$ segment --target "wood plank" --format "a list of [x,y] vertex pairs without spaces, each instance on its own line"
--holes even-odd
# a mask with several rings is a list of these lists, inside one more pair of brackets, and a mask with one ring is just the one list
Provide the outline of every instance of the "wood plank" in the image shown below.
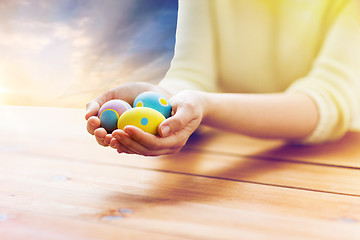
[[[161,171],[165,171],[190,174],[194,175],[216,177],[231,180],[235,180],[291,188],[295,188],[314,191],[319,191],[350,195],[360,196],[360,186],[355,182],[360,182],[360,171],[356,169],[306,164],[300,162],[282,161],[267,159],[258,159],[242,157],[230,155],[225,156],[221,154],[193,152],[185,152],[175,155],[149,158],[135,155],[114,155],[110,158],[102,157],[107,155],[100,155],[96,149],[77,152],[75,148],[73,151],[67,151],[61,152],[54,150],[55,154],[44,155],[47,157],[61,157],[73,161],[87,161],[115,165],[151,169]],[[13,159],[12,153],[1,153],[2,158]],[[44,153],[31,153],[35,156],[42,156]],[[56,147],[47,147],[51,152]],[[23,158],[30,153],[25,153],[22,154]],[[21,158],[21,152],[19,157]]]
[[190,142],[187,147],[190,149],[213,152],[219,154],[257,157],[267,159],[272,158],[280,160],[299,162],[306,162],[324,165],[342,166],[347,167],[360,168],[360,152],[358,147],[360,144],[360,132],[349,132],[339,141],[329,143],[314,145],[303,145],[287,144],[280,140],[276,140],[258,139],[227,132],[218,131],[207,128],[202,128]]
[[[11,134],[2,135],[0,157],[5,158],[11,158],[12,153],[30,154],[48,157],[60,157],[72,161],[79,160],[113,164],[117,165],[185,173],[190,174],[201,175],[266,184],[288,187],[356,195],[360,195],[360,187],[354,183],[360,181],[360,172],[355,169],[337,168],[332,165],[327,166],[303,164],[303,162],[281,161],[271,158],[248,158],[239,156],[235,154],[224,154],[219,151],[199,154],[199,151],[194,149],[175,155],[156,158],[150,158],[134,156],[120,156],[112,149],[106,149],[97,145],[92,138],[82,127],[83,119],[79,121],[82,111],[75,109],[56,109],[30,108],[33,112],[26,108],[28,114],[39,113],[35,116],[44,116],[44,118],[34,118],[28,123],[18,128],[2,127],[0,133],[7,133],[11,130]],[[216,140],[211,140],[206,134],[197,142],[193,145],[202,149],[202,138],[206,138],[211,146],[221,146],[227,139],[225,135]],[[328,155],[314,152],[314,158],[318,160],[316,153],[324,160]],[[16,108],[10,118],[16,118],[21,108]],[[340,150],[338,155],[347,151],[341,147],[346,145],[340,144]],[[49,126],[54,123],[59,127],[54,129]],[[47,126],[48,131],[41,130],[41,126]],[[339,156],[329,161],[339,161]],[[212,132],[213,136],[218,136],[216,132]],[[256,146],[256,142],[252,142],[251,146]],[[359,153],[352,151],[355,157]],[[305,156],[310,160],[313,156]],[[350,157],[350,161],[357,163]]]
[[[26,224],[39,217],[39,225],[45,220],[40,218],[44,215],[50,216],[49,222],[56,228],[47,234],[55,233],[69,227],[67,222],[57,218],[65,218],[92,223],[105,222],[134,231],[142,231],[179,237],[198,239],[236,239],[244,237],[246,239],[288,239],[290,233],[293,239],[358,239],[360,232],[358,225],[360,218],[359,198],[355,197],[288,189],[203,177],[130,168],[117,166],[65,161],[58,159],[49,159],[38,157],[18,158],[14,155],[13,161],[2,161],[0,179],[1,188],[0,209],[14,209],[18,214],[24,211],[34,216],[25,222],[11,223],[6,228],[14,229],[19,225],[24,226],[24,231],[38,232],[40,227]],[[11,211],[2,210],[1,214],[12,215]],[[119,218],[111,218],[111,216],[122,216]],[[128,208],[131,211],[120,211]],[[57,223],[61,225],[57,231]]]
[[[61,144],[65,151],[72,152],[71,145],[74,144],[81,149],[84,155],[91,148],[95,148],[107,158],[115,159],[117,155],[110,148],[106,151],[96,144],[91,135],[87,133],[85,129],[84,110],[80,109],[47,108],[30,107],[0,106],[0,112],[2,112],[2,124],[0,127],[0,133],[3,137],[0,141],[0,150],[16,149],[19,151],[31,151],[35,152],[46,151],[47,145]],[[212,152],[219,154],[229,155],[259,157],[265,159],[275,158],[280,160],[306,162],[318,164],[360,168],[360,152],[357,146],[360,145],[360,133],[352,132],[346,135],[341,141],[317,146],[294,146],[286,145],[281,141],[250,138],[237,134],[212,130],[208,128],[201,128],[189,142],[186,147],[187,151],[197,150]],[[50,151],[55,151],[53,147]],[[25,119],[24,116],[30,116]]]
[[[270,213],[280,213],[285,214],[290,211],[295,211],[299,215],[331,219],[339,219],[345,217],[350,217],[356,219],[360,216],[360,209],[354,207],[359,201],[358,197],[299,190],[233,181],[204,177],[123,167],[112,165],[62,161],[61,159],[50,159],[36,157],[20,158],[14,157],[12,161],[2,162],[1,187],[6,194],[1,199],[2,203],[22,205],[29,207],[30,202],[32,207],[41,207],[34,199],[46,199],[50,206],[48,210],[55,208],[57,199],[77,205],[79,211],[84,207],[84,213],[90,209],[102,209],[104,198],[95,198],[91,195],[106,196],[110,191],[116,198],[104,199],[111,202],[110,208],[115,209],[120,204],[122,208],[135,208],[126,204],[139,202],[139,206],[144,203],[160,203],[184,201],[193,201],[210,204],[226,204],[222,207],[242,207],[256,203],[252,211],[265,211],[270,208]],[[28,196],[25,202],[17,202],[17,192],[21,193],[19,200],[23,197]],[[60,204],[58,208],[71,213],[71,209]],[[312,201],[320,206],[308,206]],[[320,208],[314,212],[313,207]],[[328,211],[332,205],[333,211]],[[65,189],[68,193],[62,194]],[[303,196],[299,200],[299,195]],[[351,208],[351,213],[347,211]],[[265,208],[261,209],[262,204]]]
[[[300,237],[305,237],[309,239],[319,239],[318,237],[331,237],[328,239],[339,239],[344,236],[342,232],[347,229],[349,233],[348,237],[359,237],[358,225],[344,221],[344,219],[352,219],[356,223],[360,213],[351,212],[348,208],[353,207],[358,203],[358,198],[300,191],[241,183],[177,174],[99,165],[35,158],[29,158],[21,163],[15,159],[2,164],[1,189],[6,189],[7,194],[0,198],[0,206],[38,213],[54,215],[73,219],[98,220],[113,213],[117,209],[124,209],[123,204],[134,213],[119,224],[129,229],[154,232],[184,237],[224,239],[224,233],[231,238],[238,236],[260,237],[271,236],[275,239],[287,236],[290,232]],[[59,181],[49,176],[59,176],[63,173],[70,180]],[[320,232],[319,228],[331,225],[334,232]],[[320,212],[330,218],[325,221],[315,220],[323,217],[318,216]],[[264,226],[263,223],[272,221],[277,223]],[[193,233],[195,229],[203,229],[203,231]],[[319,211],[314,212],[314,208],[323,208]],[[267,189],[264,196],[263,189]],[[256,200],[263,201],[256,204]],[[331,205],[332,211],[328,211]],[[303,232],[304,227],[308,230]],[[307,200],[302,200],[300,196]]]
[[184,238],[150,232],[149,231],[133,230],[119,225],[110,224],[101,220],[97,221],[86,221],[56,216],[56,217],[49,214],[40,214],[25,210],[16,210],[16,209],[0,207],[0,212],[2,213],[3,219],[0,223],[0,235],[2,240],[21,240],[25,239],[30,240],[65,240],[63,239],[72,240],[101,240],[128,239],[143,239],[146,235],[146,239],[153,240],[163,239],[170,240],[180,240]]
[[[126,229],[123,237],[132,236],[136,239],[142,239],[149,233],[153,233],[155,239],[171,237],[202,239],[290,239],[334,239],[360,239],[359,224],[360,219],[359,204],[360,189],[355,183],[360,180],[359,171],[360,152],[356,149],[360,134],[350,133],[340,143],[311,147],[286,146],[280,141],[254,139],[234,134],[203,130],[202,134],[195,136],[182,153],[170,156],[149,158],[132,155],[117,155],[114,150],[99,147],[91,136],[86,133],[82,110],[74,109],[30,108],[1,106],[2,119],[0,129],[0,237],[7,236],[11,239],[22,237],[10,234],[19,227],[23,233],[36,239],[45,238],[70,228],[69,239],[92,239],[77,232],[94,227],[94,236],[102,231],[113,231],[109,227],[120,227],[119,231]],[[50,228],[42,236],[41,223]],[[76,229],[69,227],[69,223],[80,227]],[[24,216],[19,218],[10,216]]]
[[[139,239],[166,239],[170,240],[183,239],[217,239],[221,240],[232,239],[265,239],[269,240],[274,239],[292,239],[309,239],[346,240],[358,239],[359,234],[358,229],[353,225],[345,223],[338,224],[304,220],[294,222],[287,218],[274,218],[271,216],[258,215],[247,212],[243,212],[244,218],[240,220],[243,225],[241,228],[233,228],[232,224],[225,226],[208,226],[199,222],[197,223],[182,221],[181,213],[178,220],[148,220],[143,218],[133,219],[117,219],[110,222],[106,221],[86,221],[52,216],[0,207],[0,211],[8,213],[9,219],[0,223],[0,233],[3,240],[20,240],[24,239],[35,240],[46,240],[50,239],[55,240],[60,239],[76,240]],[[274,220],[283,227],[275,229],[268,223]],[[331,234],[326,231],[320,230],[324,227],[329,227]],[[143,230],[135,230],[130,228],[136,225]],[[208,212],[213,212],[213,208],[209,207]],[[198,220],[198,213],[193,215]],[[190,210],[195,210],[195,214],[198,209],[187,209]],[[180,235],[185,237],[174,236],[172,235]],[[293,224],[298,224],[298,228]],[[262,220],[266,222],[259,222]]]

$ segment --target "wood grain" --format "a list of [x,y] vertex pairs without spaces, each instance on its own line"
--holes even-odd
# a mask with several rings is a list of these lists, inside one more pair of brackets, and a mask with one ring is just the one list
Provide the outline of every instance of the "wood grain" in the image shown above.
[[360,174],[359,170],[360,152],[356,147],[360,141],[359,133],[350,133],[338,143],[312,147],[289,146],[278,140],[261,140],[204,128],[190,139],[188,146],[180,154],[158,157],[143,157],[135,155],[118,154],[112,149],[98,146],[92,136],[86,132],[82,109],[73,109],[0,106],[1,117],[0,134],[0,239],[195,239],[360,239],[360,233]]
[[[339,239],[346,233],[350,237],[360,234],[357,222],[360,216],[358,198],[353,197],[320,193],[238,182],[229,182],[219,179],[160,172],[142,169],[134,169],[116,166],[84,163],[42,158],[27,158],[26,163],[15,157],[3,165],[4,173],[1,178],[2,189],[8,189],[8,193],[1,195],[1,206],[27,212],[56,217],[80,220],[87,222],[99,221],[103,222],[109,217],[111,224],[118,224],[129,229],[188,238],[203,239],[232,239],[243,236],[254,237],[264,235],[276,238],[288,236],[283,232],[290,232],[306,239],[315,239],[319,237]],[[321,232],[320,228],[334,225],[333,230]],[[297,227],[300,225],[313,230],[304,232]],[[190,229],[203,229],[196,233]],[[118,220],[110,216],[122,216]],[[130,209],[122,214],[121,209]]]

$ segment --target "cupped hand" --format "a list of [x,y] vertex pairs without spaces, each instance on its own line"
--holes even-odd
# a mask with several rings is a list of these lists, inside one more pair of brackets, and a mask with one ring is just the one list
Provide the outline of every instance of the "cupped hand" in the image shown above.
[[127,102],[131,105],[138,94],[147,91],[156,91],[161,93],[167,97],[170,97],[170,92],[162,88],[157,85],[152,84],[143,82],[138,82],[134,83],[130,83],[122,85],[111,90],[101,95],[93,100],[87,104],[86,109],[85,119],[87,120],[87,130],[90,134],[94,135],[98,143],[103,146],[109,146],[112,136],[111,134],[108,134],[106,130],[100,126],[100,121],[97,115],[100,107],[106,102],[113,99],[121,99]]
[[[117,130],[113,131],[112,136],[113,137],[110,141],[110,146],[117,149],[119,153],[138,154],[148,156],[155,156],[175,153],[181,150],[186,143],[191,134],[198,128],[203,118],[205,102],[204,102],[202,92],[187,90],[177,94],[169,100],[172,106],[172,116],[162,122],[158,128],[158,135],[154,135],[147,133],[136,127],[132,126],[127,126],[122,130]],[[105,135],[104,140],[105,141],[109,140]]]

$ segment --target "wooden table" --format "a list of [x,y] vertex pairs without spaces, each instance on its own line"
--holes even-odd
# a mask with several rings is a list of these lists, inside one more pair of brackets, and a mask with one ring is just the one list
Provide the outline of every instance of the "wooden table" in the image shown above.
[[147,157],[119,154],[114,149],[100,147],[85,129],[84,111],[80,109],[0,106],[0,239],[68,240],[79,239],[261,239],[360,239],[360,133],[349,133],[341,142],[313,147],[287,146],[281,141],[253,139],[238,135],[203,129],[192,137],[184,150],[176,155],[157,157]]

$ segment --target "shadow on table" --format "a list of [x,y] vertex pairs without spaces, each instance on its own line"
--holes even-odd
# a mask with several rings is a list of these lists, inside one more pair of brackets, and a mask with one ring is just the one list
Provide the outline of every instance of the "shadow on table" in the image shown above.
[[[360,153],[357,148],[360,144],[360,133],[356,133],[352,132],[347,134],[344,138],[336,142],[312,146],[288,145],[285,144],[265,151],[255,153],[251,155],[229,154],[219,152],[215,153],[208,153],[186,147],[180,154],[169,156],[165,156],[161,170],[175,174],[162,175],[158,180],[158,184],[166,185],[166,192],[159,193],[153,192],[163,197],[170,196],[178,201],[186,201],[190,200],[205,201],[216,199],[224,192],[232,191],[232,187],[237,186],[237,192],[239,186],[233,183],[243,182],[254,184],[288,187],[293,188],[292,184],[280,184],[276,181],[272,182],[273,178],[270,176],[294,166],[294,164],[310,164],[348,167],[355,168],[360,167]],[[190,144],[199,145],[206,145],[206,142],[216,139],[216,133],[212,132],[208,132],[205,134],[195,134],[189,141]],[[263,175],[268,175],[264,181]]]
[[[222,195],[233,191],[233,187],[236,186],[237,191],[241,191],[241,186],[237,183],[242,182],[257,184],[264,184],[259,181],[262,175],[281,170],[288,167],[289,162],[271,160],[267,161],[248,157],[232,155],[228,156],[223,154],[202,152],[201,150],[188,149],[186,148],[181,152],[175,155],[165,156],[161,157],[162,163],[161,168],[157,170],[169,174],[161,174],[156,181],[156,185],[151,191],[151,195],[160,199],[168,198],[170,202],[177,201],[199,201],[203,202],[215,200]],[[190,140],[190,144],[200,144],[205,141],[209,141],[211,137],[217,137],[210,133],[207,135],[201,135],[193,136]]]
[[[295,188],[294,182],[287,182],[286,178],[293,178],[291,173],[283,175],[280,182],[277,174],[283,174],[287,170],[299,165],[319,164],[330,165],[340,164],[352,166],[360,165],[360,153],[357,149],[360,142],[360,133],[350,133],[341,140],[336,143],[332,143],[315,146],[305,146],[283,145],[255,153],[251,155],[243,154],[229,153],[203,151],[195,148],[186,148],[176,155],[163,156],[153,160],[160,161],[153,170],[161,173],[151,181],[149,189],[144,192],[144,198],[137,196],[134,198],[134,202],[146,202],[155,205],[161,204],[162,205],[174,204],[182,202],[199,202],[203,203],[217,201],[220,199],[238,199],[244,197],[244,194],[257,194],[251,192],[255,185]],[[205,134],[196,134],[189,139],[189,143],[199,146],[215,140],[217,136],[213,131]],[[273,194],[269,189],[265,194]],[[269,197],[264,194],[263,198]]]
[[306,146],[300,145],[284,145],[277,148],[272,149],[254,154],[255,157],[276,158],[274,159],[282,160],[302,162],[310,164],[319,164],[339,166],[345,167],[360,168],[360,153],[359,149],[360,143],[360,133],[356,132],[350,132],[338,141],[330,143],[315,145]]

